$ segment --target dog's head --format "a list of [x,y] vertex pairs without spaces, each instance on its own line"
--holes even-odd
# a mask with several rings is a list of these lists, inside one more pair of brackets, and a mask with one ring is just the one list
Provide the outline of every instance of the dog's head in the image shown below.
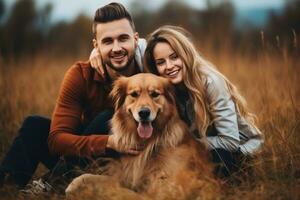
[[143,139],[147,139],[151,137],[153,133],[153,127],[156,130],[161,130],[164,126],[167,120],[169,120],[176,111],[176,107],[174,95],[174,89],[171,83],[167,79],[148,73],[141,73],[130,77],[122,77],[115,81],[113,88],[110,94],[114,101],[116,114],[122,113],[122,120],[129,124],[134,122],[139,137]]

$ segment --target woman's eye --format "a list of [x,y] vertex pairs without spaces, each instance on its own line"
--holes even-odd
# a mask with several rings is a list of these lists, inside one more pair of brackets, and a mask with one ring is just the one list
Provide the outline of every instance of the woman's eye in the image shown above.
[[131,97],[135,97],[134,98],[138,97],[139,94],[137,92],[134,92],[130,93]]
[[153,92],[150,94],[152,98],[155,98],[159,96],[160,94],[157,92]]
[[177,54],[172,54],[170,58],[173,60],[177,59],[178,58]]
[[164,63],[164,61],[158,61],[160,62],[156,62],[157,67],[158,66],[162,66]]

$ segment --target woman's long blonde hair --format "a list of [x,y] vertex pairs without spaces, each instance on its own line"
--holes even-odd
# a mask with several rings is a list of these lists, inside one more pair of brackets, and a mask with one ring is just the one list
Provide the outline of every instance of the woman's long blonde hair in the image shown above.
[[145,71],[159,75],[156,66],[155,60],[153,55],[153,51],[157,43],[162,42],[168,43],[180,58],[184,64],[183,69],[183,80],[184,84],[189,91],[189,95],[193,103],[195,112],[195,120],[199,123],[196,123],[197,128],[202,136],[204,136],[209,125],[213,123],[210,115],[208,102],[204,84],[205,82],[204,78],[207,74],[205,69],[212,71],[226,82],[227,87],[233,101],[234,101],[237,112],[249,122],[252,126],[254,128],[258,130],[255,125],[255,115],[249,112],[247,108],[245,99],[240,94],[236,87],[208,61],[201,57],[189,37],[191,35],[185,29],[175,26],[162,26],[149,35],[147,39],[147,46],[144,57],[144,63]]

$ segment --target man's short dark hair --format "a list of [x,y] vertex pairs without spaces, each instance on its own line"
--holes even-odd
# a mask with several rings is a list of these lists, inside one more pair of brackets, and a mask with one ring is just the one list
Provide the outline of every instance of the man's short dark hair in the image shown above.
[[119,20],[124,18],[128,20],[134,32],[135,30],[135,28],[134,23],[131,16],[124,6],[122,4],[113,2],[113,3],[108,4],[96,10],[93,23],[93,31],[95,38],[96,36],[96,28],[97,24],[102,23],[113,22],[111,21]]

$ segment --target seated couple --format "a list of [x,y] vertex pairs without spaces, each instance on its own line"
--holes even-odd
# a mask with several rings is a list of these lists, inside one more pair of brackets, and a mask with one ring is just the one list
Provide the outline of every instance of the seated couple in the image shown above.
[[[255,124],[254,115],[248,111],[245,100],[233,84],[209,62],[202,57],[196,49],[187,31],[179,27],[169,26],[162,26],[150,34],[147,41],[139,38],[130,14],[120,3],[111,3],[96,10],[93,24],[94,40],[94,50],[91,56],[90,62],[78,62],[69,68],[65,75],[51,120],[38,116],[30,116],[25,119],[18,133],[0,166],[0,181],[4,183],[11,182],[22,189],[30,180],[40,161],[52,172],[38,183],[43,184],[55,174],[64,174],[68,171],[72,171],[75,165],[85,168],[91,161],[100,156],[116,156],[114,152],[138,155],[144,148],[134,147],[126,149],[121,149],[116,141],[114,134],[109,135],[109,121],[113,115],[113,102],[109,95],[112,89],[114,81],[121,76],[128,77],[141,72],[149,72],[169,79],[175,89],[177,108],[181,118],[189,128],[189,133],[193,135],[198,142],[206,146],[211,158],[211,162],[215,164],[215,174],[220,177],[227,177],[240,169],[242,160],[253,157],[261,148],[263,141],[263,136]],[[71,180],[77,173],[70,173]]]

